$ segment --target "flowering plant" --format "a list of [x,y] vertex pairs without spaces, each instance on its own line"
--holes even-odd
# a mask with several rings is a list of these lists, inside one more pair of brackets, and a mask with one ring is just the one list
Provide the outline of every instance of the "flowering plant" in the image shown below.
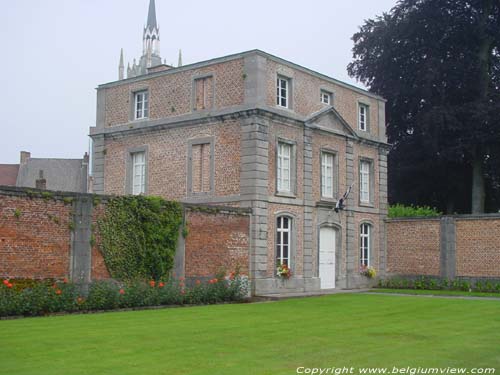
[[365,265],[362,265],[361,264],[359,273],[369,278],[374,278],[376,275],[376,271],[373,267]]
[[279,263],[277,267],[277,276],[284,279],[289,279],[291,276],[292,275],[291,270],[288,266],[289,265]]

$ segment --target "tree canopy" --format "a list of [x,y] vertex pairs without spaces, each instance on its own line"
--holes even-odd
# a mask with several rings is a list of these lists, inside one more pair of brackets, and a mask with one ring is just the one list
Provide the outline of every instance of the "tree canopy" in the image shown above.
[[362,82],[372,91],[387,99],[387,135],[392,147],[389,157],[389,198],[391,202],[433,206],[447,212],[471,212],[496,211],[500,210],[500,0],[401,0],[389,12],[365,22],[354,36],[353,60],[348,67],[349,74]]

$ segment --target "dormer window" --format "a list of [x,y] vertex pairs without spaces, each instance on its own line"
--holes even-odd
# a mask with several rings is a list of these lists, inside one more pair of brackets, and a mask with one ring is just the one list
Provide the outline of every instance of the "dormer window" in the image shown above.
[[276,100],[277,106],[287,108],[289,108],[289,92],[290,80],[284,77],[278,75],[277,80],[277,93]]
[[358,126],[359,130],[363,131],[367,131],[368,129],[368,105],[360,103],[358,105]]
[[325,104],[326,105],[331,105],[332,99],[332,94],[326,91],[322,90],[321,89],[320,95],[320,99],[321,103]]

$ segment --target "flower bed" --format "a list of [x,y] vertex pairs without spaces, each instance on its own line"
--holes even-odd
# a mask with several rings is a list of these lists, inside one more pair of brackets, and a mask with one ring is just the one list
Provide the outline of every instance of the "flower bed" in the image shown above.
[[393,278],[379,280],[378,284],[378,288],[393,289],[405,289],[428,290],[446,290],[472,292],[479,292],[500,293],[500,282],[492,280],[478,280],[474,281],[462,279],[453,279],[424,277],[419,277],[414,279],[393,277]]
[[232,273],[230,276],[214,278],[208,282],[196,281],[192,287],[186,287],[183,279],[154,282],[137,281],[124,284],[114,281],[97,281],[90,284],[88,293],[84,294],[79,292],[77,285],[66,280],[57,281],[47,280],[35,282],[4,280],[0,286],[0,317],[9,316],[34,316],[60,312],[92,311],[155,306],[192,304],[210,304],[243,300],[248,294],[248,277]]

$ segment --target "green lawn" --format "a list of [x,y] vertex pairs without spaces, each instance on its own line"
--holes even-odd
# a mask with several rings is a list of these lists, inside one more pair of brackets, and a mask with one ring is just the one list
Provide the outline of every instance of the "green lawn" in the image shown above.
[[65,316],[0,321],[0,374],[72,375],[85,374],[93,375],[106,374],[295,374],[298,366],[321,367],[393,367],[486,367],[500,369],[500,301],[427,298],[361,294],[345,294],[266,303],[227,305]]
[[496,298],[500,298],[500,293],[474,292],[460,291],[440,290],[400,289],[391,289],[375,288],[377,289],[372,289],[368,292],[375,293],[382,293],[401,294],[424,295],[447,296],[481,297]]

